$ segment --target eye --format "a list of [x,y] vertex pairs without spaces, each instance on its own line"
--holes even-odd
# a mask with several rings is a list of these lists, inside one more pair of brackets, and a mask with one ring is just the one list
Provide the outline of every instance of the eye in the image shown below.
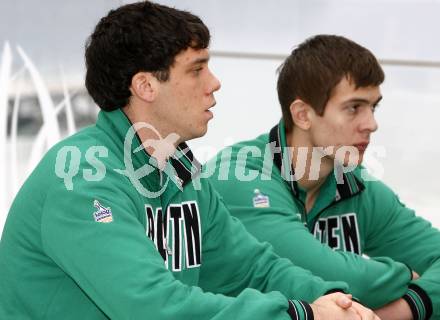
[[194,69],[193,68],[192,73],[196,76],[198,76],[200,74],[203,69],[203,67],[198,67]]
[[349,113],[355,114],[358,110],[360,106],[359,104],[355,104],[355,105],[348,106],[347,109]]
[[372,112],[374,113],[380,105],[378,104],[374,105],[372,107]]

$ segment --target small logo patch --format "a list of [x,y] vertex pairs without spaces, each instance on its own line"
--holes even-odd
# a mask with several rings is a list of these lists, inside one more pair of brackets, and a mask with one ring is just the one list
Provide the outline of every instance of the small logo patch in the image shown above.
[[260,192],[260,190],[259,189],[255,189],[254,192],[255,195],[253,199],[253,205],[254,207],[263,208],[270,207],[269,197]]
[[109,223],[113,221],[113,219],[111,209],[110,207],[107,208],[101,205],[98,200],[94,200],[94,206],[97,210],[97,211],[93,213],[94,218],[96,222],[105,223]]

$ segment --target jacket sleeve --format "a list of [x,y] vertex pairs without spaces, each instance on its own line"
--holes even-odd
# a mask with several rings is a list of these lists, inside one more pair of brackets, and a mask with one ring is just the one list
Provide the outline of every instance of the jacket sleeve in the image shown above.
[[201,286],[210,291],[220,292],[227,295],[237,295],[247,287],[264,292],[279,291],[290,299],[303,300],[311,302],[328,292],[347,290],[347,285],[342,282],[327,282],[315,276],[309,271],[294,265],[287,259],[281,258],[273,252],[272,246],[267,243],[261,243],[247,231],[239,220],[231,216],[217,192],[208,183],[209,192],[214,195],[211,199],[209,224],[204,241],[205,249],[201,275]]
[[[171,319],[281,319],[286,320],[290,318],[287,312],[289,305],[288,301],[282,294],[275,292],[264,294],[252,289],[244,290],[235,297],[229,297],[204,291],[199,287],[186,285],[174,277],[172,273],[165,268],[164,261],[158,253],[153,242],[146,235],[145,229],[140,221],[141,213],[135,204],[140,200],[125,192],[120,178],[112,180],[110,172],[102,182],[75,182],[75,191],[67,191],[62,184],[57,184],[49,190],[45,203],[41,226],[43,247],[46,253],[110,319],[143,319],[147,318],[164,320]],[[93,206],[94,200],[98,200],[105,208],[110,208],[113,221],[108,223],[96,222],[92,214],[97,210]],[[302,314],[298,319],[305,319],[306,314]]]
[[432,316],[433,320],[440,318],[440,231],[432,226],[429,222],[415,215],[414,211],[406,207],[401,203],[396,195],[380,181],[370,182],[373,198],[371,212],[371,220],[368,224],[370,231],[366,242],[368,255],[385,255],[404,263],[419,274],[420,278],[412,281],[404,298],[409,303],[415,319],[428,319]]
[[[253,181],[237,181],[229,176],[229,179],[219,180],[217,172],[210,179],[216,189],[220,193],[232,215],[240,219],[248,231],[261,241],[267,241],[272,245],[277,254],[290,260],[296,265],[309,270],[314,274],[328,281],[344,281],[349,285],[351,293],[363,303],[372,308],[377,308],[403,296],[407,290],[411,275],[410,270],[403,264],[386,257],[368,259],[352,253],[339,250],[333,250],[328,246],[318,241],[309,231],[300,220],[296,214],[299,213],[290,193],[285,186],[285,182],[272,176],[270,180],[263,181],[259,177]],[[270,206],[265,208],[254,207],[252,200],[254,189],[258,189],[269,198]],[[248,162],[246,170],[260,170],[258,166],[253,166]],[[233,160],[230,168],[234,168],[235,164]],[[380,296],[376,292],[381,292]]]

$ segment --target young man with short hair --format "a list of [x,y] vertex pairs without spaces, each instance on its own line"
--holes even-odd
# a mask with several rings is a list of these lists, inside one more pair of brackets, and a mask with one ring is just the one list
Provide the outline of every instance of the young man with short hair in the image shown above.
[[348,289],[344,282],[327,282],[275,255],[269,246],[258,242],[229,213],[208,181],[203,181],[202,190],[196,190],[191,182],[200,168],[184,141],[205,135],[212,114],[209,110],[215,103],[213,94],[221,85],[208,68],[210,32],[199,18],[187,12],[148,2],[124,5],[101,19],[86,45],[86,88],[101,109],[96,125],[81,131],[56,145],[48,152],[21,189],[10,210],[0,244],[0,319],[254,319],[378,319],[371,311],[352,301],[349,296],[339,292],[320,297],[333,291]]
[[[424,319],[440,317],[440,232],[401,203],[393,191],[381,182],[373,179],[360,164],[372,135],[378,127],[373,113],[382,97],[379,87],[385,78],[382,69],[371,51],[341,36],[319,35],[304,41],[288,56],[279,70],[278,95],[282,111],[282,119],[270,132],[252,140],[238,143],[221,151],[208,165],[204,176],[211,175],[211,180],[233,215],[239,218],[254,236],[273,245],[276,252],[327,280],[341,280],[348,283],[354,295],[373,308],[385,307],[378,310],[378,315],[385,319]],[[363,254],[369,255],[371,259],[364,259]]]

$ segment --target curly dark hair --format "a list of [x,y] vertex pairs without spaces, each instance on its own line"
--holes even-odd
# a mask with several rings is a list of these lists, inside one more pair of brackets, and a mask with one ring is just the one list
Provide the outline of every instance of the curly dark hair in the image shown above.
[[200,18],[190,13],[147,1],[122,6],[109,12],[98,24],[86,43],[85,58],[87,70],[85,84],[89,93],[100,108],[105,111],[111,111],[126,106],[131,95],[129,88],[133,76],[139,71],[152,72],[159,81],[167,81],[169,77],[169,70],[173,63],[176,55],[180,52],[190,47],[194,49],[203,49],[209,47],[210,35],[209,30]]
[[350,81],[354,81],[355,88],[380,85],[384,80],[384,73],[376,58],[369,50],[350,40],[341,36],[331,35],[318,35],[308,39],[302,43],[290,54],[279,68],[279,74],[277,86],[278,96],[282,111],[284,124],[289,132],[293,126],[290,110],[291,103],[298,98],[309,104],[319,115],[323,115],[325,107],[334,89],[344,76],[348,77]]

